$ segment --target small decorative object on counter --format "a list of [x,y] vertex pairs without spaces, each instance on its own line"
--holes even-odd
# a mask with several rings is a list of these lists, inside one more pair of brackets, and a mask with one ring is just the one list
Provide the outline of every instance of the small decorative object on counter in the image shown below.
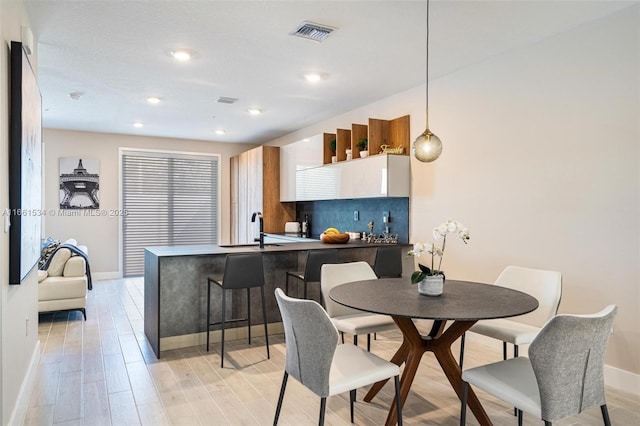
[[351,149],[347,149],[345,150],[346,158],[347,161],[352,159],[352,151]]
[[[431,243],[414,243],[414,249],[408,252],[409,255],[419,257],[423,254],[431,254],[431,267],[418,263],[419,270],[414,272],[411,277],[412,284],[419,284],[418,289],[419,293],[431,296],[438,296],[442,294],[443,287],[438,284],[437,280],[432,280],[424,281],[430,277],[441,277],[443,285],[446,277],[441,269],[442,260],[446,243],[447,234],[454,233],[466,244],[470,238],[468,229],[458,222],[453,220],[449,220],[434,229],[433,234],[436,239],[443,238],[441,247]],[[438,263],[436,269],[435,260],[438,256]]]

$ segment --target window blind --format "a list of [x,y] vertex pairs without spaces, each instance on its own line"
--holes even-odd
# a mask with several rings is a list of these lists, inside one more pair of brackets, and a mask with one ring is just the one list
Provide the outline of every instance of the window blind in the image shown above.
[[122,151],[122,208],[127,212],[123,217],[123,276],[139,276],[144,274],[144,248],[154,246],[171,246],[218,243],[219,181],[219,156],[182,155],[177,153],[131,151]]

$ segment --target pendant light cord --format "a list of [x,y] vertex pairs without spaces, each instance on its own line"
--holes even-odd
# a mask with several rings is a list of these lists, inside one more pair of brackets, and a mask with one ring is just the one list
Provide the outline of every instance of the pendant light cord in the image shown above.
[[429,6],[430,2],[427,0],[426,3],[426,85],[426,111],[426,126],[428,129],[428,119],[429,97]]

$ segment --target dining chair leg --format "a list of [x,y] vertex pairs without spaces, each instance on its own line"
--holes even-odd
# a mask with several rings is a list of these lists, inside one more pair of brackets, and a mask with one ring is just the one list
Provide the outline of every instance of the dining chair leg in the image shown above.
[[359,336],[355,335],[353,337],[353,343],[356,347],[358,344],[358,337]]
[[461,341],[459,359],[459,364],[461,371],[463,366],[464,355],[465,341],[466,333],[463,333],[461,337]]
[[603,419],[604,423],[605,426],[611,426],[611,423],[608,411],[606,404],[604,404],[600,406]]
[[464,381],[462,383],[461,412],[460,415],[460,426],[465,426],[466,424],[467,399],[468,397],[468,386],[469,386],[468,382]]
[[211,324],[210,315],[210,303],[211,297],[210,299],[211,287],[211,283],[208,279],[207,288],[207,314],[206,319],[207,317],[206,340],[206,351],[209,352],[210,336],[210,322]]
[[248,342],[250,346],[251,344],[251,313],[250,292],[250,288],[247,288],[247,316],[248,336]]
[[223,368],[224,358],[224,353],[225,331],[225,327],[226,305],[226,291],[223,287],[222,292],[222,309],[221,332],[221,368]]
[[350,391],[350,417],[351,423],[354,423],[354,404],[356,397],[356,390],[354,389]]
[[545,426],[552,426],[552,422],[548,421],[545,420],[544,423],[545,421]]
[[270,359],[270,353],[269,344],[268,331],[267,322],[266,307],[264,291],[264,287],[262,286],[260,287],[261,293],[262,308],[263,314],[264,331],[267,353],[267,359]]
[[506,360],[507,358],[507,342],[504,342],[503,340],[503,360]]
[[370,334],[367,334],[367,351],[370,352],[371,341],[371,337]]
[[377,333],[372,334],[374,335],[374,340],[377,340]]
[[344,332],[340,332],[341,336],[341,343],[344,344]]
[[523,411],[518,409],[516,409],[517,413],[518,421],[518,426],[523,426]]
[[395,393],[396,404],[397,418],[397,424],[398,426],[402,426],[403,424],[402,411],[402,407],[400,391],[400,386],[399,375],[394,377]]
[[324,424],[325,413],[326,407],[326,397],[322,397],[321,400],[320,407],[319,422],[319,426],[323,426]]
[[288,374],[285,370],[281,386],[281,388],[278,401],[274,419],[273,425],[276,426],[278,422],[279,417],[284,396],[288,378]]

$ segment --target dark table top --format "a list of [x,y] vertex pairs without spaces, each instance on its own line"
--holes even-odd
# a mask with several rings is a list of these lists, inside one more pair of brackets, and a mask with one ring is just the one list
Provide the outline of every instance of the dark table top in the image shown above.
[[369,312],[402,317],[439,320],[454,320],[469,321],[510,317],[525,314],[538,308],[538,301],[533,297],[525,293],[503,287],[472,282],[452,280],[445,280],[443,295],[435,297],[419,295],[417,285],[411,284],[408,278],[391,278],[360,281],[343,284],[332,289],[329,294],[330,298],[340,304],[353,308]]

